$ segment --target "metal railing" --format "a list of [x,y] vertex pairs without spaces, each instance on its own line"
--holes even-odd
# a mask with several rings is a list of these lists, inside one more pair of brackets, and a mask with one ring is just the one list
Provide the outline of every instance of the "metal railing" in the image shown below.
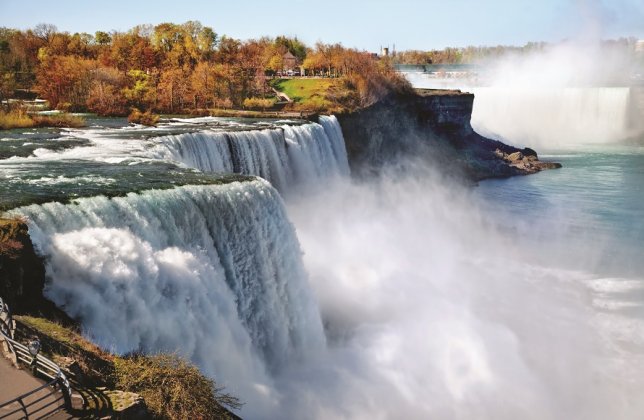
[[[15,325],[7,306],[0,298],[0,333],[0,341],[4,341],[6,350],[12,355],[15,364],[22,363],[28,365],[34,374],[40,374],[50,381],[39,387],[8,401],[0,403],[0,410],[10,410],[12,404],[18,407],[9,412],[0,412],[0,419],[21,414],[26,420],[32,418],[37,419],[44,418],[58,411],[62,408],[71,409],[71,390],[69,382],[59,366],[47,358],[38,354],[32,355],[29,348],[13,339],[13,332]],[[49,387],[59,388],[62,395],[47,402],[43,401],[49,397],[54,396],[50,391],[41,396],[36,397],[39,392],[48,391]],[[36,399],[28,401],[28,397]]]

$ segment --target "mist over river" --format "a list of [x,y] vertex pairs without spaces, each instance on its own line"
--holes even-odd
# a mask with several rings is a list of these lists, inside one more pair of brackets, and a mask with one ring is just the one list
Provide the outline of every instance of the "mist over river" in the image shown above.
[[[334,186],[314,197],[288,206],[305,253],[304,260],[317,294],[334,360],[314,375],[324,377],[324,370],[338,370],[334,378],[344,378],[342,385],[333,385],[327,404],[344,408],[339,412],[349,417],[511,418],[557,419],[574,418],[637,418],[644,408],[639,390],[643,384],[644,354],[644,207],[642,189],[644,182],[644,155],[641,148],[590,147],[550,155],[565,167],[531,176],[485,181],[471,191],[450,185],[437,174],[419,164],[403,175],[393,172],[376,182]],[[329,391],[326,387],[315,392],[316,400]]]

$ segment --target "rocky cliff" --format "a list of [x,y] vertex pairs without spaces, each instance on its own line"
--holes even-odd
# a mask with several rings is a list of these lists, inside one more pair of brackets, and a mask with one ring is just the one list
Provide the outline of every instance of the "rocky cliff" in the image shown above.
[[350,160],[354,173],[370,172],[405,155],[422,156],[438,163],[445,172],[475,180],[533,173],[548,168],[560,167],[558,164],[539,161],[536,152],[530,148],[519,149],[477,134],[470,125],[474,94],[455,91],[418,89],[414,94],[391,96],[367,108],[338,116],[343,131]]
[[43,290],[45,283],[45,269],[43,261],[35,252],[28,230],[27,226],[23,221],[14,219],[0,219],[0,295],[13,311],[18,314],[38,314],[68,324],[72,323],[71,319],[63,312],[56,308],[54,304],[43,296]]

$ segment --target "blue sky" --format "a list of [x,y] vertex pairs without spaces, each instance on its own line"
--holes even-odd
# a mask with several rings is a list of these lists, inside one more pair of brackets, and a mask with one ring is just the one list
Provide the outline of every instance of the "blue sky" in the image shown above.
[[32,27],[39,23],[52,23],[63,31],[93,33],[97,30],[126,30],[140,23],[181,22],[198,19],[205,25],[213,27],[217,33],[243,39],[256,38],[265,35],[295,35],[310,45],[319,40],[326,42],[340,42],[345,46],[376,51],[382,45],[396,46],[397,50],[442,48],[452,46],[512,44],[522,45],[529,41],[555,41],[580,35],[607,38],[626,36],[644,37],[644,0],[431,0],[403,0],[395,1],[373,0],[290,0],[265,1],[245,0],[160,0],[156,1],[122,0],[82,2],[67,0],[0,0],[0,26],[24,29]]

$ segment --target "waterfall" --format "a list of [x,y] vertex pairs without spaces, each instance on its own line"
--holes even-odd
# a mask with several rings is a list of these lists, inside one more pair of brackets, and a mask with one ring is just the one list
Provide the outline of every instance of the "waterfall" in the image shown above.
[[472,118],[472,125],[480,134],[500,138],[510,143],[521,146],[527,145],[537,148],[553,148],[578,144],[616,142],[628,136],[629,97],[629,88],[590,87],[586,88],[515,88],[490,87],[473,89],[475,96]]
[[[136,350],[151,351],[179,351],[223,383],[234,384],[241,388],[266,381],[269,373],[278,370],[294,357],[301,357],[323,346],[325,341],[319,313],[302,264],[300,246],[279,195],[265,180],[203,186],[185,186],[167,190],[153,190],[110,199],[102,196],[79,199],[70,204],[50,203],[13,209],[12,214],[27,217],[31,236],[39,253],[45,256],[48,281],[45,294],[71,316],[81,320],[85,333],[101,346],[122,353]],[[242,395],[253,395],[247,389]]]
[[337,119],[333,116],[320,116],[320,123],[311,123],[295,126],[287,125],[277,128],[259,130],[228,132],[209,131],[162,136],[155,139],[156,146],[151,150],[154,157],[177,161],[187,166],[207,172],[227,173],[231,172],[259,176],[269,181],[281,192],[297,184],[313,182],[327,177],[348,175],[349,170],[343,136]]

